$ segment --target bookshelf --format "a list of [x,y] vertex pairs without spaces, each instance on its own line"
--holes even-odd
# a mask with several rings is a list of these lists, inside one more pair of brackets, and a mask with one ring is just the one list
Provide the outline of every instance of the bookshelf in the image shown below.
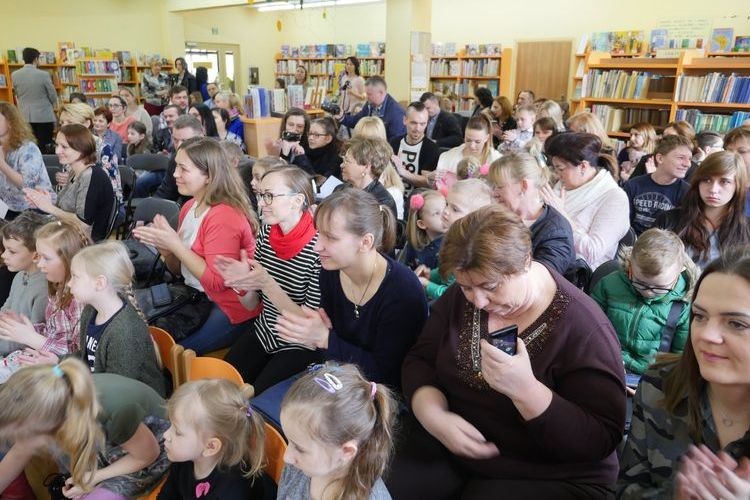
[[430,66],[430,88],[432,92],[440,93],[446,96],[455,96],[457,100],[456,111],[469,111],[473,105],[473,94],[475,89],[480,86],[488,87],[494,96],[504,95],[509,97],[511,84],[510,69],[512,54],[511,48],[506,48],[498,55],[488,55],[484,54],[474,55],[459,54],[455,55],[432,55]]
[[613,137],[626,137],[629,126],[639,121],[647,121],[658,127],[675,120],[687,120],[699,131],[708,129],[723,133],[740,124],[745,119],[750,117],[750,59],[746,56],[733,53],[707,54],[702,50],[683,50],[677,58],[614,58],[609,53],[593,52],[587,56],[582,84],[583,95],[575,111],[589,110],[597,115]]
[[[320,57],[295,57],[278,54],[275,58],[276,69],[274,78],[283,78],[287,85],[293,84],[296,67],[300,65],[305,67],[308,73],[307,86],[315,88],[326,88],[328,93],[337,88],[338,76],[344,69],[344,65],[347,57],[324,56]],[[360,74],[364,78],[375,75],[383,76],[385,69],[385,56],[376,56],[364,57],[356,56],[360,62]]]
[[8,64],[4,60],[0,60],[0,101],[13,102],[13,98],[10,77]]

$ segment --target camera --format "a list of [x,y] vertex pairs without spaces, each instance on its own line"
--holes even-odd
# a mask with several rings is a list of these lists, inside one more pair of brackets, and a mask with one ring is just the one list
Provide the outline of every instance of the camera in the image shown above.
[[301,134],[296,134],[291,132],[285,131],[281,134],[281,139],[288,142],[300,142],[302,137]]
[[339,115],[341,111],[341,110],[340,106],[336,103],[330,102],[325,102],[321,104],[321,109],[328,113],[332,115]]

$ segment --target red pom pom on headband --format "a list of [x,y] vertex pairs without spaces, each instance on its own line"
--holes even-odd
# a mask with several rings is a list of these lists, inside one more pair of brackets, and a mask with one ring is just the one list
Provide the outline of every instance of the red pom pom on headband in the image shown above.
[[490,168],[490,167],[489,163],[486,163],[480,167],[479,171],[479,175],[483,177],[485,177],[488,175]]
[[413,195],[412,195],[409,202],[410,210],[414,211],[418,211],[422,209],[425,203],[424,195],[418,193]]

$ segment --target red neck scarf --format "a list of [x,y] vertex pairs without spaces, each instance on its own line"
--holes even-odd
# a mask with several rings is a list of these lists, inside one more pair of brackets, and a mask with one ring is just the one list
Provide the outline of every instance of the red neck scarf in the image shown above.
[[278,257],[283,260],[289,260],[296,256],[312,239],[317,234],[312,215],[306,210],[298,223],[288,234],[284,234],[278,224],[272,225],[270,229],[269,238],[270,245]]

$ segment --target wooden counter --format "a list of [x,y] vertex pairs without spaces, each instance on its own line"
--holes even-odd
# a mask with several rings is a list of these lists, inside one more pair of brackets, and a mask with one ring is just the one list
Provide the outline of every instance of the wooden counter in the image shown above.
[[248,154],[253,157],[260,158],[267,155],[265,143],[269,139],[274,140],[278,138],[282,119],[274,117],[252,118],[248,118],[242,115],[241,119],[244,125],[244,138]]

